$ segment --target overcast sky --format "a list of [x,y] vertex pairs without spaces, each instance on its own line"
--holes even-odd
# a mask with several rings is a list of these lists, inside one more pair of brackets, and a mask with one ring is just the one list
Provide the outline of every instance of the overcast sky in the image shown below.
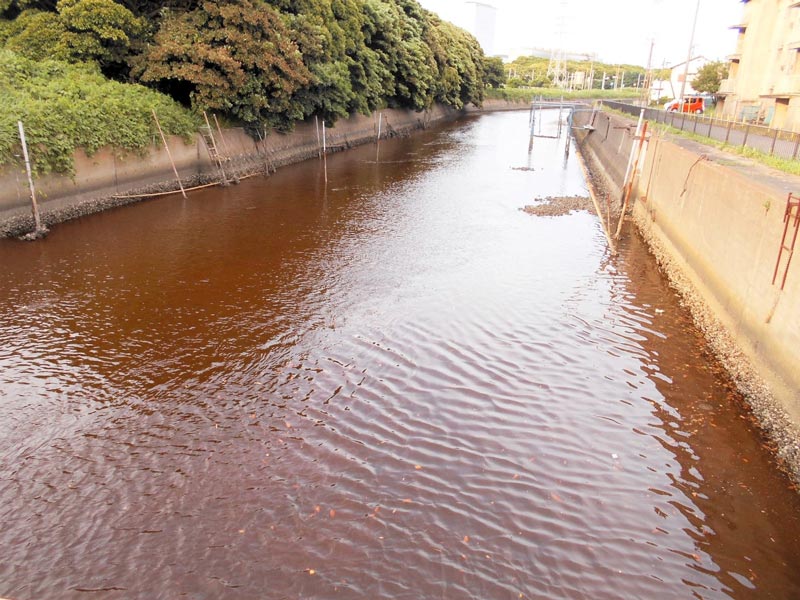
[[[596,53],[603,62],[646,65],[651,39],[655,39],[653,67],[683,62],[687,56],[696,0],[574,0],[482,0],[498,9],[497,14],[494,54],[507,54],[520,47],[545,47],[562,46],[567,52]],[[701,0],[693,55],[702,55],[712,60],[721,59],[734,51],[736,36],[728,27],[739,22],[743,8],[740,0]],[[424,7],[437,13],[443,18],[470,30],[464,0],[419,0]],[[563,43],[559,43],[559,22],[565,22]],[[567,19],[560,19],[559,14],[565,14]]]

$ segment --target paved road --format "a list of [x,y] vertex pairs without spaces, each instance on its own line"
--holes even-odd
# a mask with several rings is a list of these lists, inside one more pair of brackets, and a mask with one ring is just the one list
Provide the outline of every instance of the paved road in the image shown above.
[[[743,125],[737,124],[729,129],[727,121],[719,121],[710,117],[689,115],[673,113],[667,115],[663,110],[647,109],[646,118],[655,122],[668,124],[680,129],[698,134],[719,141],[724,141],[733,146],[745,146],[769,153],[774,150],[773,155],[785,158],[796,158],[800,153],[797,152],[800,135],[787,132],[783,132],[783,138],[774,139],[775,131],[763,126],[750,125],[749,129],[740,129]],[[615,102],[605,102],[611,107],[637,115],[640,108],[633,105]]]

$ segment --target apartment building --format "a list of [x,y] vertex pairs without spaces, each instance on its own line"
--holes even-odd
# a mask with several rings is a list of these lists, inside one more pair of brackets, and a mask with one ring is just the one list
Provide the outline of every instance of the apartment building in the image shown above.
[[778,128],[800,130],[800,1],[786,0],[743,0],[743,11],[741,21],[730,28],[738,31],[738,39],[734,53],[729,56],[730,66],[728,78],[721,82],[717,112],[727,118],[762,123]]

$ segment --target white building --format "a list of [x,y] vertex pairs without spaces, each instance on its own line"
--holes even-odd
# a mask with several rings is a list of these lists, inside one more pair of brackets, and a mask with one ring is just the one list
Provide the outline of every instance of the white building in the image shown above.
[[[654,81],[651,90],[660,89],[660,95],[675,98],[680,97],[684,73],[686,70],[686,61],[670,67],[671,76],[669,81]],[[688,71],[686,74],[686,84],[683,92],[685,96],[699,94],[691,85],[691,81],[696,77],[698,72],[709,60],[702,56],[690,59]]]
[[495,53],[495,39],[496,17],[497,9],[493,6],[482,2],[472,1],[467,1],[465,5],[468,12],[467,29],[476,37],[487,56],[493,56]]

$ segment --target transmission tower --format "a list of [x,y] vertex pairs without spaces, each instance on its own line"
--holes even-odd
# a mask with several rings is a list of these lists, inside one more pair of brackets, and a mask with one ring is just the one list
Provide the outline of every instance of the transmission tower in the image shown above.
[[568,84],[568,77],[564,46],[564,42],[566,35],[568,14],[568,0],[560,0],[559,5],[559,14],[556,20],[556,27],[557,43],[556,47],[552,49],[548,67],[548,76],[552,79],[554,87],[565,88]]

